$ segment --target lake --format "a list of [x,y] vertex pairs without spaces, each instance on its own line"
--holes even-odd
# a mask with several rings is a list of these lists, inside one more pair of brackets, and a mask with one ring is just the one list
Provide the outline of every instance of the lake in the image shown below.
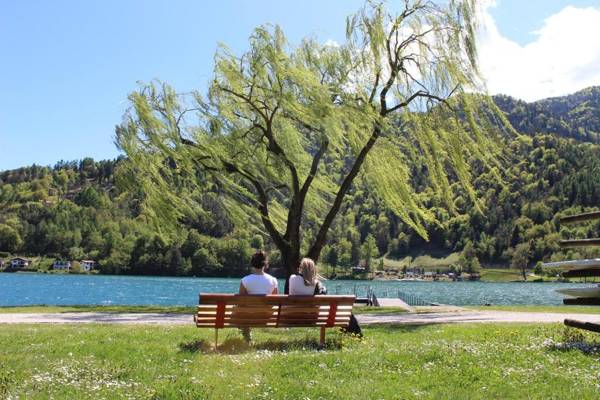
[[[34,273],[0,273],[0,306],[39,305],[197,305],[199,292],[210,292],[233,293],[238,291],[239,279],[223,278],[153,277],[127,276],[39,274]],[[355,294],[365,297],[368,287],[372,287],[377,297],[397,297],[399,291],[419,298],[425,301],[453,305],[481,305],[488,303],[495,305],[562,305],[562,296],[553,290],[560,288],[594,286],[590,284],[540,283],[435,282],[417,282],[336,280],[325,282],[330,294]],[[284,282],[280,280],[280,288],[283,289]]]

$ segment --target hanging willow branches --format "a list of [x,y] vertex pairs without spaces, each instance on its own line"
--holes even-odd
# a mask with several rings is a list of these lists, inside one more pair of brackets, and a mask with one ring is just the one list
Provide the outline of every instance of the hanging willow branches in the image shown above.
[[[435,220],[411,184],[410,171],[417,161],[427,166],[431,188],[452,207],[453,194],[448,176],[451,172],[468,195],[475,201],[467,159],[472,156],[489,166],[495,165],[498,146],[498,126],[509,126],[488,97],[474,94],[483,91],[477,67],[474,1],[451,1],[442,7],[427,1],[407,1],[398,13],[389,13],[383,4],[370,2],[347,21],[346,43],[328,46],[308,38],[296,47],[290,45],[279,27],[257,27],[250,39],[250,49],[239,57],[222,46],[215,56],[215,75],[206,96],[198,92],[181,96],[165,83],[150,83],[130,95],[132,107],[117,130],[117,143],[128,157],[128,165],[134,184],[144,189],[146,212],[165,226],[192,212],[201,212],[197,196],[204,190],[218,191],[232,218],[243,224],[258,220],[280,251],[289,273],[293,272],[302,255],[318,259],[327,237],[327,233],[356,177],[363,173],[373,195],[380,197],[404,222],[426,238],[425,224]],[[313,239],[307,248],[301,248],[303,231],[310,221]]]

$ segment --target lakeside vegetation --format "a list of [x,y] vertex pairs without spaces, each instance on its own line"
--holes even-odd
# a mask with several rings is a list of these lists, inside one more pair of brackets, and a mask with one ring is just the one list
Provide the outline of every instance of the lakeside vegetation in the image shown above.
[[[592,223],[574,226],[559,226],[556,215],[593,210],[600,201],[599,145],[553,136],[536,134],[532,137],[524,136],[507,144],[507,185],[503,186],[488,174],[482,174],[473,182],[482,202],[484,215],[478,214],[460,192],[455,192],[457,215],[444,212],[436,198],[423,193],[440,222],[426,227],[431,241],[426,242],[397,218],[374,196],[367,196],[360,178],[342,206],[341,215],[334,221],[321,263],[333,266],[338,276],[351,276],[351,267],[369,262],[372,271],[387,268],[400,269],[408,264],[428,270],[445,270],[452,266],[465,270],[481,270],[483,280],[521,280],[506,266],[516,268],[525,261],[531,271],[539,261],[599,257],[598,249],[558,249],[558,238],[583,238],[598,235],[600,224]],[[160,235],[139,207],[140,195],[118,185],[122,160],[97,161],[85,159],[77,162],[61,162],[52,167],[31,166],[0,173],[0,258],[6,260],[15,254],[35,259],[42,255],[36,269],[46,270],[54,259],[92,259],[98,261],[100,273],[115,274],[222,276],[239,276],[245,273],[252,248],[273,248],[265,234],[245,227],[234,227],[223,207],[209,190],[203,195],[202,206],[195,218],[183,221],[177,236]],[[415,171],[414,180],[426,179],[426,172]],[[272,264],[278,267],[279,253],[272,251]]]
[[600,395],[597,383],[598,339],[593,335],[571,330],[558,325],[469,324],[465,325],[434,325],[417,327],[373,326],[364,329],[365,340],[357,341],[329,333],[326,351],[318,351],[318,329],[255,330],[253,347],[247,348],[236,330],[224,330],[218,352],[212,350],[213,331],[192,327],[79,325],[75,326],[25,325],[5,326],[0,332],[0,397],[38,399],[51,397],[88,399],[105,398],[214,399],[239,398],[335,398],[354,399],[377,398],[431,399],[444,398],[478,399],[493,398],[513,399],[522,398],[537,399],[560,398],[594,399]]

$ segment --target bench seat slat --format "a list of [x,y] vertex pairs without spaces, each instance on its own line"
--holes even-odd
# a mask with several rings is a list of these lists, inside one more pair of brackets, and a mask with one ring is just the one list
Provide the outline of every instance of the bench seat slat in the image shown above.
[[284,313],[279,315],[280,319],[311,318],[321,318],[325,319],[327,318],[329,314],[327,313],[313,313],[303,312],[301,313]]
[[200,294],[200,304],[216,304],[220,302],[243,305],[244,304],[269,304],[273,305],[286,304],[308,304],[313,305],[320,304],[327,305],[334,301],[340,305],[352,305],[355,300],[355,296],[298,296],[276,295],[249,295],[227,294]]
[[[301,321],[293,321],[281,322],[280,321],[279,326],[285,327],[298,326],[310,327],[311,326],[326,326],[328,325],[328,321],[303,321],[299,320]],[[332,326],[346,326],[347,324],[348,323],[340,322],[334,322]]]
[[308,307],[304,306],[300,307],[298,306],[294,306],[282,305],[281,308],[280,313],[293,312],[314,312],[318,311],[323,312],[328,312],[330,307],[322,306]]
[[196,315],[198,318],[211,317],[215,318],[216,316],[216,312],[214,313],[202,313],[198,312]]
[[[291,323],[283,322],[285,323],[278,323],[275,321],[264,323],[262,322],[258,323],[254,322],[242,323],[243,322],[230,323],[224,320],[223,327],[226,328],[249,327],[318,327],[323,327],[327,326],[327,321],[312,323],[297,322]],[[200,328],[214,328],[215,324],[214,323],[198,323],[197,321],[196,326]],[[336,322],[332,325],[335,327],[344,327],[349,324],[346,322]]]
[[349,323],[354,302],[356,296],[302,296],[268,295],[208,294],[200,293],[199,302],[195,319],[197,328],[222,328],[261,327],[266,328],[287,327],[291,328],[298,327],[316,327],[321,328],[321,344],[324,344],[324,329],[334,327],[346,327]]
[[260,323],[267,322],[277,322],[277,318],[276,317],[272,317],[270,318],[232,318],[224,319],[224,322],[231,323],[244,322],[255,321],[259,321]]

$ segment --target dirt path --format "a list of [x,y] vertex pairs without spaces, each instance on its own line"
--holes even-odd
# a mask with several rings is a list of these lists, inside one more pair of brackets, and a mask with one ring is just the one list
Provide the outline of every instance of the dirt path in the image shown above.
[[[417,314],[413,313],[385,314],[365,314],[356,316],[361,324],[376,324],[380,323],[413,325],[424,324],[451,323],[547,323],[562,322],[566,318],[575,319],[590,322],[600,323],[600,314],[539,313],[525,312],[490,311],[454,311],[456,312],[432,313]],[[14,313],[0,314],[0,324],[32,324],[47,323],[54,324],[87,323],[140,324],[193,324],[193,317],[187,314],[133,313],[80,312],[82,313]]]

